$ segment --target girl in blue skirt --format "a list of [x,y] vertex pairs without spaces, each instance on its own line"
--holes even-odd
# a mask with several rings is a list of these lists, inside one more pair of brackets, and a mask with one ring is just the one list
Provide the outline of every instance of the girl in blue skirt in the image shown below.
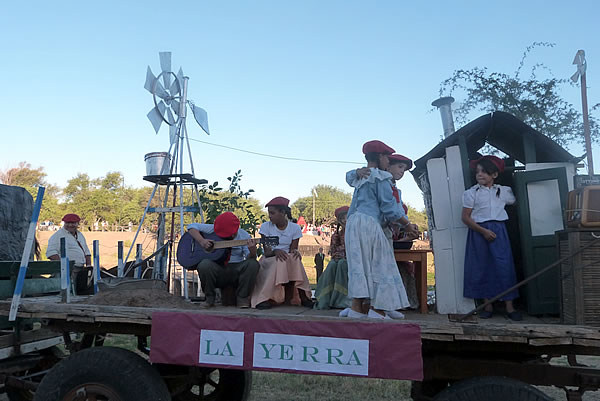
[[[471,168],[476,169],[476,178],[477,184],[463,193],[463,200],[462,221],[469,227],[466,248],[464,274],[464,296],[468,298],[489,300],[516,284],[516,274],[508,235],[505,224],[508,216],[505,210],[505,205],[512,205],[516,200],[510,187],[498,185],[494,183],[498,176],[504,169],[504,161],[496,156],[484,156],[479,159],[471,162]],[[518,321],[522,320],[521,314],[513,308],[513,300],[519,296],[518,291],[514,290],[506,295],[501,299],[505,302],[507,315],[511,320]],[[478,316],[485,319],[492,317],[494,308],[490,303]]]

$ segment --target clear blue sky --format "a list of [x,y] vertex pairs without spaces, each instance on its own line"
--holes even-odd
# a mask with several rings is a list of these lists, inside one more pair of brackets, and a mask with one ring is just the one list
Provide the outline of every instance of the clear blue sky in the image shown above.
[[[186,1],[104,2],[59,1],[6,2],[0,14],[0,36],[2,88],[0,134],[2,139],[0,170],[12,167],[22,160],[45,168],[49,182],[62,186],[80,171],[96,178],[112,170],[124,173],[126,186],[144,186],[144,154],[169,148],[166,128],[156,136],[146,116],[152,105],[151,95],[143,89],[147,65],[159,71],[158,51],[173,51],[173,68],[181,66],[190,78],[189,98],[207,110],[212,135],[207,137],[191,119],[187,127],[191,138],[264,153],[324,160],[364,161],[360,148],[366,140],[381,139],[411,159],[418,159],[439,142],[442,131],[438,112],[432,112],[430,102],[438,97],[439,83],[457,69],[478,66],[512,74],[525,48],[535,41],[555,42],[556,48],[536,50],[528,60],[545,63],[557,77],[569,77],[576,68],[570,64],[578,48],[586,49],[590,105],[600,102],[600,51],[597,19],[600,7],[596,1],[565,2],[557,1],[485,1],[423,2],[393,1]],[[344,180],[345,171],[357,166],[276,160],[191,142],[197,177],[221,182],[239,168],[243,173],[242,187],[254,189],[260,202],[282,194],[292,200],[309,195],[312,186],[325,183],[349,191]],[[416,208],[423,208],[421,194],[409,174],[400,183],[404,199]],[[579,89],[569,87],[563,95],[580,109]],[[600,171],[600,148],[595,147],[596,171]],[[575,155],[584,153],[578,144],[569,149]]]

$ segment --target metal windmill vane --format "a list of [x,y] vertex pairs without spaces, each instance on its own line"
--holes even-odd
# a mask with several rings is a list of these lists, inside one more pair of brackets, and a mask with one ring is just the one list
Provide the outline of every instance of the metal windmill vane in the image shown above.
[[176,74],[172,71],[171,64],[171,52],[159,52],[161,72],[158,76],[154,75],[150,66],[148,66],[144,88],[150,92],[153,96],[154,106],[147,115],[157,135],[163,122],[169,126],[169,130],[170,144],[172,145],[177,142],[181,129],[186,117],[186,105],[190,108],[196,121],[205,132],[209,134],[208,120],[206,111],[200,107],[196,106],[193,101],[187,99],[187,87],[188,77],[184,76],[181,66]]

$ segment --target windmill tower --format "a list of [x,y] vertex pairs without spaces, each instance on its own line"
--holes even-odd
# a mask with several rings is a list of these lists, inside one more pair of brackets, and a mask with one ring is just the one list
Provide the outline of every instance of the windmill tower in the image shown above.
[[[162,249],[162,257],[157,257],[154,269],[154,278],[169,280],[172,271],[171,260],[167,255],[172,254],[175,224],[175,213],[179,213],[180,234],[184,232],[184,213],[200,214],[201,222],[204,221],[198,189],[198,185],[207,183],[206,179],[196,179],[186,125],[188,107],[203,131],[209,134],[208,121],[206,111],[187,98],[188,78],[180,67],[176,75],[171,69],[171,52],[159,52],[161,73],[155,76],[148,65],[144,88],[152,94],[154,106],[147,115],[157,135],[163,123],[169,127],[169,152],[161,152],[162,166],[159,170],[144,176],[144,180],[154,183],[154,187],[133,241],[123,265],[127,262],[147,213],[159,213],[157,241],[157,250]],[[151,202],[160,186],[166,187],[161,201],[161,207],[151,207]],[[195,206],[184,206],[184,188],[191,188]],[[183,268],[183,294],[188,299],[187,280],[187,271]],[[171,213],[170,234],[166,244],[166,213]],[[172,202],[170,207],[168,201],[172,191]],[[187,150],[188,160],[185,160],[185,150]],[[154,153],[145,156],[158,155]],[[120,265],[119,273],[123,270]]]

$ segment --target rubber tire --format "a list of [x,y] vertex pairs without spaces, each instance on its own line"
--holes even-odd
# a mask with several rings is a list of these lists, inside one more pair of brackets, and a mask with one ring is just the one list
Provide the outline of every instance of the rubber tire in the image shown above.
[[178,367],[185,369],[191,369],[188,374],[192,374],[196,373],[198,369],[202,369],[208,374],[217,369],[219,373],[218,387],[213,389],[214,390],[202,397],[195,395],[188,391],[173,397],[173,401],[246,401],[249,397],[252,384],[252,371],[248,370],[226,369],[216,368],[198,368]]
[[109,387],[118,395],[121,401],[140,401],[144,400],[163,401],[172,401],[169,392],[164,382],[156,370],[142,357],[130,351],[121,348],[109,347],[92,347],[75,353],[53,367],[43,379],[35,394],[33,401],[59,401],[72,390],[83,384],[97,383]]
[[552,401],[554,400],[536,388],[530,385],[517,380],[504,377],[491,376],[489,377],[476,377],[463,380],[452,385],[432,399],[435,401],[505,401],[509,400],[522,401]]

